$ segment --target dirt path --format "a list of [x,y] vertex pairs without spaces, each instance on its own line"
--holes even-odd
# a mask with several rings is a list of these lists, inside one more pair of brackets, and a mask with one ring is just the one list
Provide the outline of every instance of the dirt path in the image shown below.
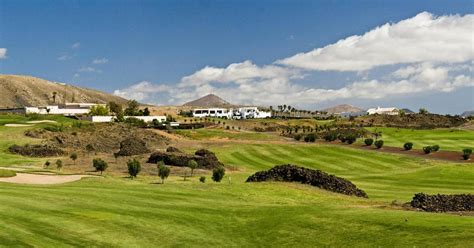
[[44,123],[57,123],[56,121],[52,120],[40,120],[36,121],[28,121],[27,123],[33,124]]
[[6,124],[3,126],[10,127],[30,127],[34,125],[26,124]]
[[89,175],[47,175],[43,174],[41,175],[35,174],[17,173],[17,175],[13,177],[0,178],[0,182],[4,182],[22,184],[36,184],[43,185],[54,184],[58,184],[76,181],[81,179],[84,177],[96,177]]

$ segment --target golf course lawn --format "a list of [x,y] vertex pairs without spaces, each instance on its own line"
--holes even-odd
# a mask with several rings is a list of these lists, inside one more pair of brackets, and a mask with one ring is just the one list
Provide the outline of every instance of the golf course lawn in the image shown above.
[[196,129],[194,130],[176,130],[175,132],[179,135],[183,136],[187,138],[195,140],[216,139],[242,140],[265,140],[269,141],[282,139],[277,135],[265,133],[260,133],[245,131],[230,130],[218,129]]
[[[181,177],[173,176],[163,185],[157,184],[158,178],[151,176],[140,176],[135,180],[120,177],[88,178],[76,182],[52,186],[31,186],[0,183],[0,244],[7,246],[16,245],[57,246],[254,246],[313,247],[317,246],[350,247],[471,247],[474,243],[474,217],[448,214],[410,211],[390,206],[393,199],[400,203],[407,202],[416,192],[439,193],[474,193],[474,170],[468,165],[427,161],[419,159],[388,154],[362,151],[348,148],[313,144],[291,145],[253,145],[230,144],[211,148],[223,162],[236,167],[238,171],[229,171],[221,183],[212,182],[208,174],[206,183],[200,183],[197,175],[184,183]],[[258,170],[269,168],[281,163],[293,163],[312,168],[316,168],[348,178],[369,194],[369,200],[332,193],[309,186],[293,183],[244,183],[246,177]]]
[[425,146],[435,145],[439,145],[441,150],[448,150],[461,152],[465,148],[469,148],[474,149],[474,131],[471,131],[459,129],[438,129],[422,130],[412,129],[390,128],[382,128],[367,128],[368,130],[373,132],[376,130],[382,132],[382,136],[380,139],[384,140],[385,145],[390,146],[398,147],[402,148],[404,143],[411,142],[414,144],[413,149],[421,149]]

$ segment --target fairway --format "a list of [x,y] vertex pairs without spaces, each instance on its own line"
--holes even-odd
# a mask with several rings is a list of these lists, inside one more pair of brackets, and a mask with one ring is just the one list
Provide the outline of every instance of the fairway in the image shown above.
[[376,130],[382,132],[382,138],[387,146],[393,146],[402,148],[404,143],[411,142],[414,144],[413,149],[421,149],[425,146],[439,145],[441,150],[447,150],[461,152],[462,149],[467,148],[474,149],[474,131],[465,130],[452,128],[453,129],[432,129],[424,130],[395,128],[377,128],[367,128],[368,130],[373,132]]

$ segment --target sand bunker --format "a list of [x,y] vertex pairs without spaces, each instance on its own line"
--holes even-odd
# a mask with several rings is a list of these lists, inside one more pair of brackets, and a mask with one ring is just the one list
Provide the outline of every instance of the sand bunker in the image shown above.
[[6,124],[3,126],[10,127],[29,127],[34,125],[26,124]]
[[50,120],[40,120],[36,121],[28,121],[27,123],[33,124],[44,123],[57,123],[56,121]]
[[96,177],[89,175],[44,175],[20,173],[16,173],[18,174],[14,177],[0,178],[0,182],[16,183],[21,184],[38,184],[42,185],[53,184],[58,184],[76,181],[81,179],[84,177]]

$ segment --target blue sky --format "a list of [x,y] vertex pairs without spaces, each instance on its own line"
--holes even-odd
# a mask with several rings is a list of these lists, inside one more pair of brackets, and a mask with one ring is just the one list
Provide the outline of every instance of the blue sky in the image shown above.
[[[446,35],[445,42],[451,42],[451,34],[446,34],[446,26],[462,22],[472,24],[472,20],[473,1],[6,1],[0,0],[0,48],[6,49],[0,64],[0,73],[32,75],[54,81],[60,81],[102,90],[146,102],[160,104],[177,104],[211,92],[222,96],[232,102],[266,105],[289,104],[303,108],[315,109],[341,103],[350,103],[364,107],[393,105],[415,109],[425,107],[434,112],[457,113],[474,108],[474,92],[472,80],[472,46],[465,51],[470,56],[457,57],[429,57],[419,60],[394,54],[392,59],[384,59],[384,51],[395,51],[402,48],[399,43],[393,43],[399,47],[366,52],[380,54],[381,60],[358,68],[359,63],[367,63],[367,59],[350,64],[346,67],[320,65],[333,63],[344,64],[342,60],[328,61],[328,57],[338,56],[344,52],[350,57],[352,47],[328,49],[326,58],[309,54],[313,49],[322,48],[354,35],[361,35],[387,23],[395,24],[427,12],[414,21],[416,25],[431,20],[433,40],[439,35]],[[425,87],[418,74],[435,75],[446,75],[446,80],[423,90],[412,92],[409,83]],[[392,74],[403,68],[418,72],[395,81]],[[472,45],[472,25],[471,30],[463,33],[462,29],[455,41],[461,43],[469,36]],[[386,88],[387,92],[374,92],[376,96],[349,92],[359,91]],[[440,47],[426,48],[425,53],[440,54],[442,48],[451,45],[440,43]],[[436,24],[440,17],[459,14],[442,26]],[[401,24],[400,33],[409,35],[415,27]],[[391,93],[389,89],[399,89],[406,86],[406,90]],[[294,57],[297,53],[307,53],[306,56]],[[327,90],[339,90],[337,94]]]

